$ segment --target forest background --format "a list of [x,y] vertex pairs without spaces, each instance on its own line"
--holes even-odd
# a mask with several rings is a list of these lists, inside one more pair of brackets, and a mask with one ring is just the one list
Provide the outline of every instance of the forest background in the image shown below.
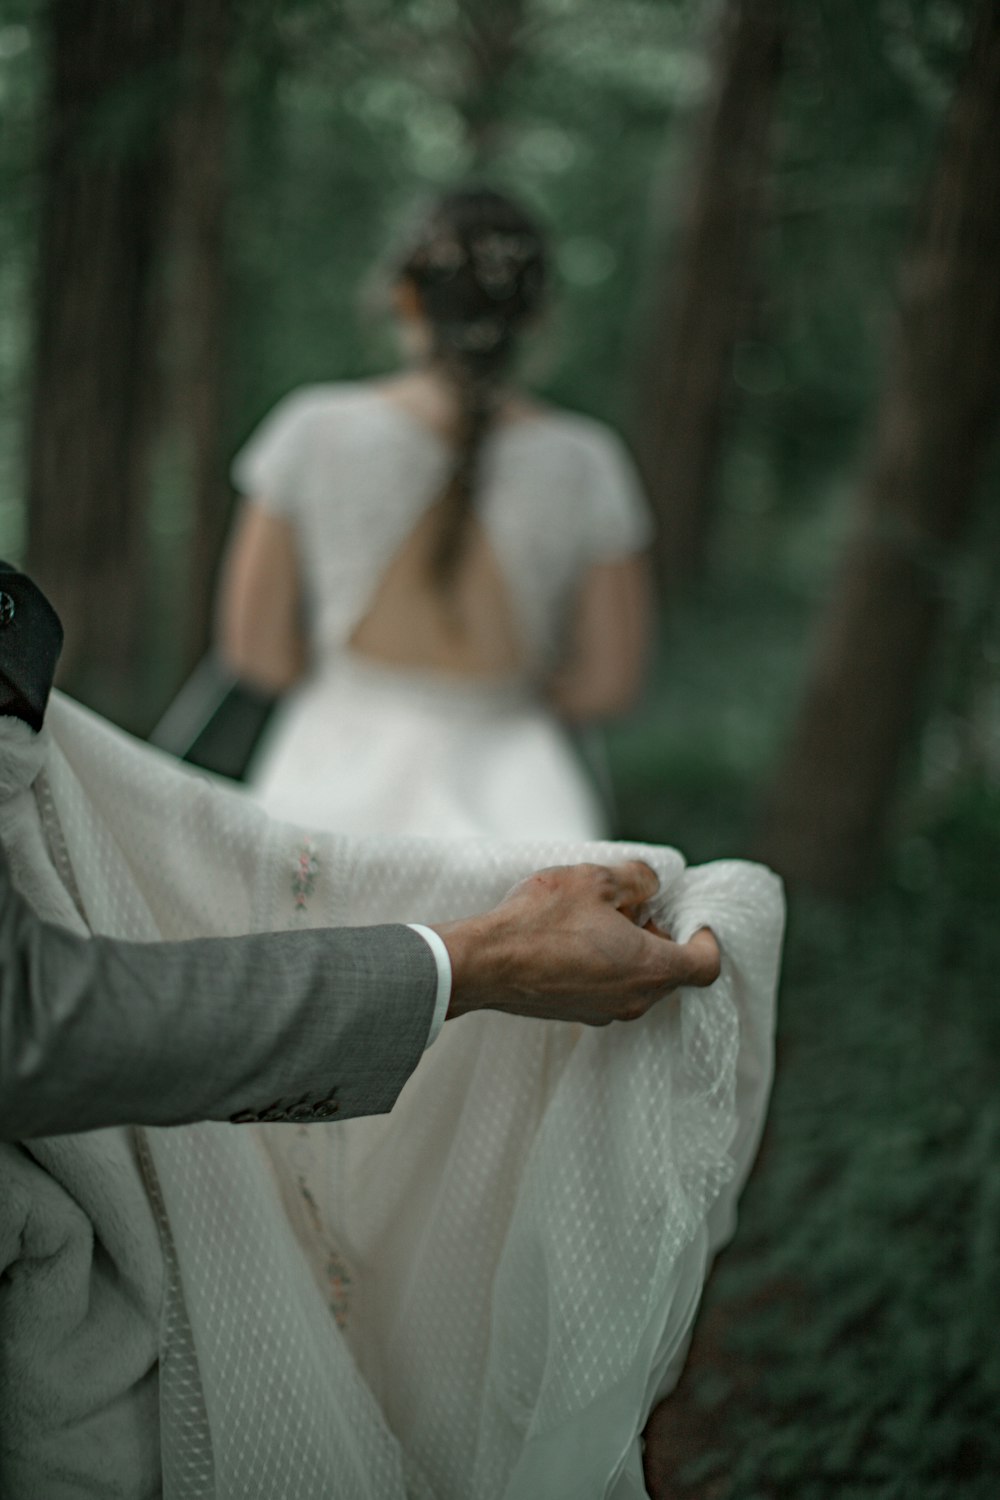
[[383,298],[386,255],[426,194],[471,177],[514,190],[553,231],[558,296],[523,371],[540,394],[614,422],[634,445],[660,521],[661,624],[653,681],[641,711],[606,737],[620,833],[678,844],[692,859],[763,854],[787,876],[791,900],[774,1109],[737,1238],[716,1271],[682,1389],[652,1419],[648,1461],[651,1494],[684,1497],[993,1497],[1000,1469],[1000,1345],[1000,1100],[997,1096],[1000,800],[1000,6],[979,0],[329,0],[0,0],[0,555],[28,564],[56,601],[68,629],[63,685],[131,729],[147,734],[209,644],[213,581],[231,507],[226,460],[271,403],[296,384],[379,372],[396,358]]

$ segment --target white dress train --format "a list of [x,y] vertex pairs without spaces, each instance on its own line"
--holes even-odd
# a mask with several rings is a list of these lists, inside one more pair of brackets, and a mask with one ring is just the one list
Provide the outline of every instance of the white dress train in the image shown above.
[[[492,905],[515,879],[544,864],[640,855],[656,869],[662,889],[649,910],[681,939],[708,922],[722,942],[722,976],[708,991],[682,992],[635,1023],[594,1030],[483,1013],[449,1022],[412,1075],[391,1114],[327,1127],[198,1125],[127,1133],[110,1163],[105,1131],[77,1138],[71,1181],[55,1151],[35,1157],[65,1200],[90,1205],[90,1246],[118,1244],[107,1231],[136,1198],[160,1228],[159,1249],[139,1237],[128,1266],[85,1254],[53,1302],[54,1280],[17,1275],[6,1280],[10,1367],[58,1401],[64,1361],[96,1347],[87,1330],[110,1338],[108,1285],[119,1276],[118,1317],[138,1317],[164,1294],[158,1365],[160,1432],[137,1423],[125,1366],[120,1391],[99,1380],[73,1384],[73,1421],[48,1434],[47,1455],[102,1418],[92,1454],[101,1493],[129,1495],[161,1451],[164,1500],[520,1500],[630,1500],[643,1494],[638,1437],[651,1405],[676,1375],[710,1254],[732,1228],[735,1202],[757,1146],[770,1083],[773,1010],[784,911],[779,882],[762,867],[729,861],[690,870],[676,851],[646,846],[385,838],[361,841],[271,822],[244,797],[143,747],[56,694],[40,741],[17,721],[0,720],[0,828],[17,879],[41,911],[79,929],[147,940],[313,925],[454,918]],[[43,1227],[51,1205],[42,1190],[26,1207]],[[0,1150],[0,1174],[15,1170],[18,1147]],[[4,1489],[10,1500],[29,1500],[28,1480]],[[2,1194],[0,1229],[17,1204]]]

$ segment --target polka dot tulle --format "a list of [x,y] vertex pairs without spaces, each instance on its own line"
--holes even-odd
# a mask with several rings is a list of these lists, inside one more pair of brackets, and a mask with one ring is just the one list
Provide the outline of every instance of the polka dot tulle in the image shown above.
[[638,1021],[595,1030],[481,1012],[446,1024],[388,1115],[309,1127],[208,1125],[144,1132],[145,1169],[163,1233],[167,1291],[161,1350],[162,1457],[166,1500],[404,1500],[625,1500],[642,1494],[638,1436],[651,1403],[676,1379],[710,1257],[734,1227],[734,1205],[756,1150],[770,1083],[773,1015],[783,913],[780,883],[764,868],[731,860],[688,870],[677,851],[643,846],[459,843],[384,838],[370,844],[270,823],[240,796],[159,759],[60,698],[53,703],[50,806],[92,928],[143,939],[314,925],[450,919],[494,904],[517,878],[540,866],[641,853],[661,878],[652,914],[680,939],[709,923],[723,946],[722,976],[708,991],[680,992]]

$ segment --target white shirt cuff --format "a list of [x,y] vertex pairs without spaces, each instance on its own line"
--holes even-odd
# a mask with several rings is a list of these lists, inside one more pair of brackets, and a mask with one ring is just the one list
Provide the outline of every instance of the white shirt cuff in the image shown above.
[[434,1043],[444,1022],[452,991],[452,972],[449,954],[443,939],[432,929],[423,924],[405,924],[425,939],[434,955],[438,977],[435,1004],[425,1050]]

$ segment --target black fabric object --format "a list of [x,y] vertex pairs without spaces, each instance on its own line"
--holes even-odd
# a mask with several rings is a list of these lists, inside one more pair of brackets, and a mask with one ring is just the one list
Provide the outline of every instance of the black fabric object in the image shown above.
[[195,766],[235,780],[243,780],[255,748],[275,706],[276,699],[232,677],[212,655],[202,660],[149,736],[150,743]]
[[58,615],[44,594],[29,577],[8,563],[0,560],[0,714],[19,717],[37,733],[42,727],[47,704],[63,642],[63,628]]

